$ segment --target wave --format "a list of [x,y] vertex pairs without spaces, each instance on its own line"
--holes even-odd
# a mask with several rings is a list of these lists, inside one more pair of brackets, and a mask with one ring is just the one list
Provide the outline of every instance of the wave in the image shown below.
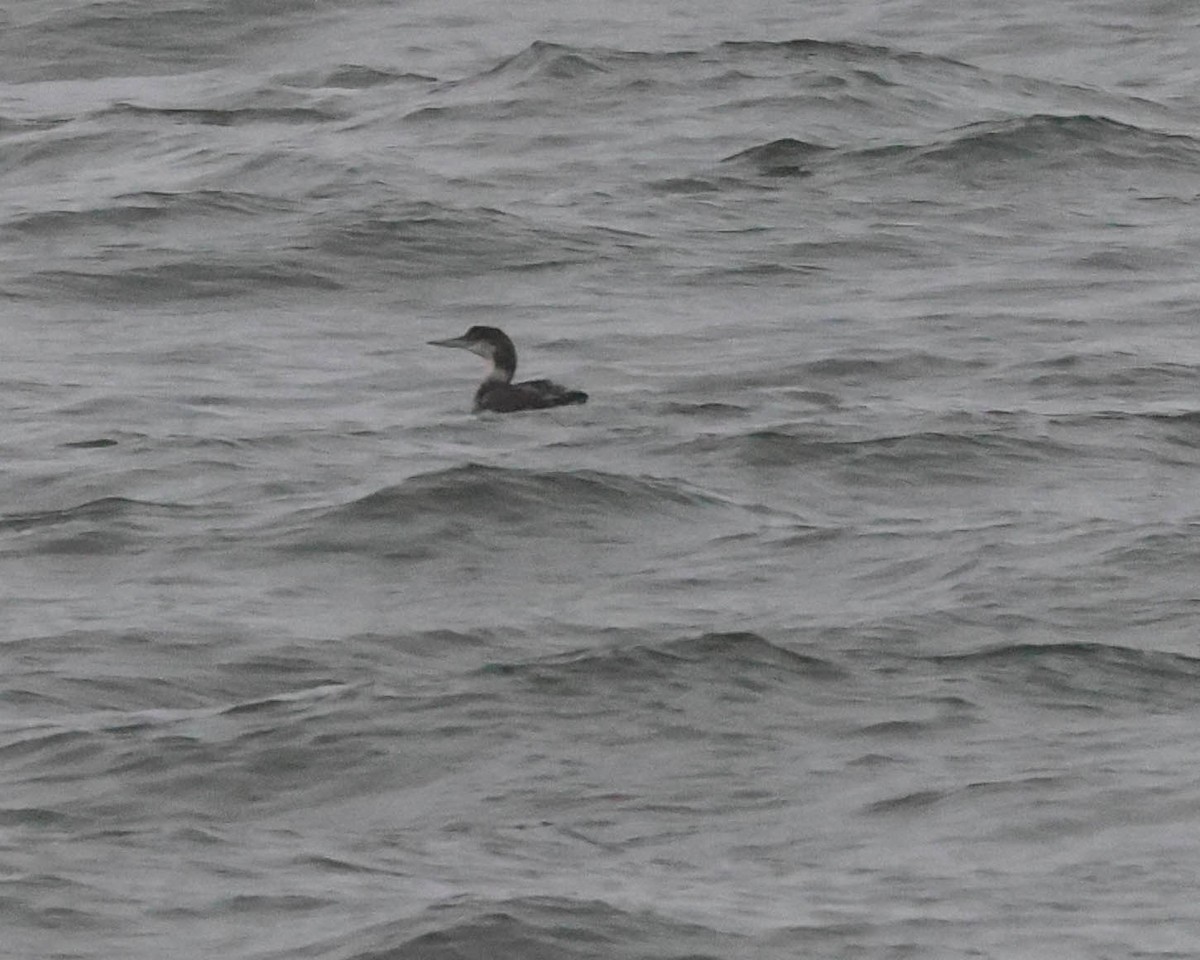
[[1083,710],[1101,712],[1157,706],[1164,709],[1192,708],[1200,701],[1200,659],[1186,655],[1091,642],[1038,643],[1003,644],[964,654],[952,654],[924,658],[942,668],[965,671],[977,679],[999,685],[1006,690],[1041,700],[1043,705],[1062,710]]
[[587,471],[540,471],[469,464],[429,474],[419,475],[399,486],[380,491],[328,514],[331,519],[377,519],[382,515],[400,517],[441,511],[480,518],[507,518],[520,521],[547,510],[576,511],[580,509],[637,511],[708,505],[718,501],[676,482]]
[[1200,141],[1192,136],[1150,129],[1101,116],[1036,114],[1027,116],[977,122],[945,132],[927,143],[834,148],[786,137],[753,146],[721,159],[723,164],[746,167],[763,177],[810,176],[820,169],[843,174],[883,164],[906,172],[967,172],[974,176],[1006,174],[1027,180],[1030,167],[1049,170],[1084,168],[1190,170],[1200,161]]
[[1068,164],[1077,167],[1090,161],[1118,167],[1143,168],[1149,163],[1192,169],[1200,159],[1200,141],[1190,136],[1157,131],[1113,120],[1103,116],[1074,115],[1064,116],[1038,114],[997,121],[980,122],[955,131],[947,142],[916,148],[908,159],[933,164],[970,165],[1041,161],[1051,165]]
[[17,216],[7,222],[6,229],[30,236],[41,237],[66,236],[89,230],[121,230],[140,225],[189,219],[240,217],[251,219],[265,215],[290,212],[298,208],[295,201],[278,197],[244,192],[214,189],[175,192],[147,191],[119,195],[106,204],[89,208],[48,210]]
[[811,176],[814,160],[833,151],[831,147],[786,137],[746,149],[723,159],[722,163],[744,163],[754,167],[764,176]]
[[[774,62],[809,65],[819,61],[834,65],[850,65],[887,63],[929,65],[943,69],[950,67],[974,71],[969,65],[944,57],[879,45],[797,38],[783,41],[723,41],[706,48],[662,51],[642,51],[603,47],[584,47],[538,40],[494,66],[473,76],[473,80],[501,78],[521,82],[541,80],[566,81],[585,79],[600,74],[607,75],[651,69],[680,72],[698,67],[708,73],[728,77],[730,67]],[[743,74],[752,80],[754,74]]]
[[35,296],[48,291],[60,296],[64,291],[89,300],[117,304],[150,304],[186,300],[234,297],[264,292],[331,291],[342,289],[342,283],[301,260],[272,257],[255,264],[248,256],[234,259],[183,259],[111,272],[95,272],[80,270],[58,270],[38,271],[15,280],[11,288],[18,296]]
[[0,38],[0,52],[4,57],[9,80],[21,82],[180,73],[187,70],[218,67],[240,61],[256,47],[286,39],[314,22],[311,0],[218,0],[203,4],[177,4],[161,7],[130,3],[72,4],[21,23],[7,25]]
[[93,449],[102,449],[119,445],[120,441],[112,437],[98,437],[96,438],[64,442],[59,445],[67,449],[80,449],[84,450]]
[[69,122],[68,120],[61,118],[18,118],[0,115],[0,137],[4,137],[27,132],[38,132],[55,128]]
[[[761,122],[785,123],[799,112],[834,137],[855,126],[821,121],[830,110],[862,119],[864,128],[875,132],[871,142],[829,143],[826,138],[785,134],[726,155],[723,161],[768,176],[808,176],[815,168],[846,172],[883,162],[902,168],[951,170],[964,168],[998,175],[1005,164],[1073,164],[1095,162],[1137,170],[1146,164],[1191,169],[1199,152],[1194,137],[1146,127],[1127,118],[1157,116],[1169,123],[1170,111],[1124,96],[989,71],[951,58],[888,46],[800,38],[780,41],[725,41],[705,48],[650,51],[536,42],[490,68],[439,88],[446,97],[425,105],[423,116],[433,117],[443,110],[480,109],[499,96],[510,110],[535,99],[543,111],[571,89],[563,105],[576,114],[582,107],[579,97],[592,98],[591,109],[615,109],[648,93],[693,98],[698,88],[712,91],[708,111],[758,114]],[[659,183],[658,190],[706,191],[721,187],[721,178],[683,172]],[[929,140],[886,143],[887,136],[913,130],[929,130]],[[990,116],[980,120],[969,116],[976,103],[988,103]],[[472,94],[481,85],[488,89],[488,101]],[[962,120],[962,125],[946,129],[946,118]]]
[[692,686],[696,670],[744,688],[752,682],[775,681],[790,683],[796,678],[820,681],[839,680],[847,673],[832,660],[798,652],[771,642],[759,634],[748,632],[712,632],[652,645],[633,645],[565,654],[526,662],[488,664],[482,672],[517,676],[552,690],[571,693],[597,690],[597,685],[628,681],[637,685],[675,683]]
[[417,559],[445,553],[448,547],[469,549],[478,545],[491,554],[491,538],[517,531],[525,538],[548,537],[561,542],[566,530],[585,540],[606,540],[631,524],[639,524],[654,516],[676,520],[720,510],[739,513],[756,508],[744,508],[695,489],[681,481],[619,475],[590,470],[568,471],[542,471],[469,464],[416,476],[343,505],[296,515],[286,520],[273,534],[273,542],[283,550],[306,552],[323,550],[378,553],[397,559]]
[[716,498],[692,489],[682,482],[590,471],[540,471],[469,464],[411,478],[400,485],[377,492],[326,514],[330,520],[376,520],[384,516],[396,519],[437,511],[481,519],[491,518],[521,522],[549,511],[567,513],[617,510],[624,513],[710,506],[723,503]]
[[[761,364],[718,374],[705,374],[681,379],[680,386],[688,391],[709,396],[721,396],[726,403],[731,399],[726,395],[731,389],[738,392],[751,388],[775,388],[797,391],[841,390],[850,385],[902,382],[937,377],[960,376],[977,376],[990,365],[982,359],[955,357],[926,350],[907,350],[884,353],[867,349],[857,353],[846,352],[794,363]],[[837,406],[830,393],[817,393],[823,405]]]
[[343,64],[328,70],[284,74],[275,78],[277,82],[289,86],[304,88],[325,88],[358,90],[401,83],[426,85],[438,82],[437,78],[429,75],[400,71],[394,71],[361,64]]
[[614,49],[574,47],[562,44],[543,41],[535,41],[523,50],[503,60],[497,65],[478,74],[477,78],[503,78],[523,82],[538,79],[547,79],[557,81],[577,79],[595,74],[613,72],[608,65],[635,57],[635,54]]
[[12,549],[21,553],[99,555],[122,552],[159,527],[164,520],[177,517],[192,517],[197,509],[187,506],[149,502],[110,495],[68,507],[23,513],[0,515],[0,546],[8,535],[18,535]]
[[1200,386],[1200,368],[1188,364],[1172,361],[1147,363],[1136,355],[1121,352],[1105,353],[1089,353],[1072,352],[1024,365],[1032,384],[1039,387],[1049,385],[1069,388],[1105,386],[1120,389],[1123,394],[1131,388],[1143,387],[1157,391],[1177,389],[1193,391]]
[[19,514],[0,515],[0,530],[27,530],[33,528],[64,523],[79,519],[107,519],[127,516],[141,512],[162,509],[161,505],[143,501],[114,496],[100,498],[69,507]]
[[[264,960],[339,957],[349,960],[447,960],[470,957],[518,957],[536,960],[643,960],[648,957],[674,957],[680,960],[706,960],[713,957],[749,955],[750,938],[701,924],[674,919],[631,897],[616,895],[617,901],[629,899],[628,909],[614,904],[611,890],[603,900],[565,895],[527,895],[492,899],[476,896],[458,896],[432,904],[414,917],[377,924],[335,937],[326,936],[302,948],[261,955]],[[587,838],[565,831],[560,834],[583,844]],[[536,890],[544,889],[538,884],[529,885]]]
[[[729,41],[695,49],[637,50],[538,41],[483,71],[439,84],[410,117],[431,120],[473,120],[555,116],[574,120],[585,110],[604,113],[632,111],[631,119],[644,115],[649,96],[657,98],[656,115],[667,116],[677,106],[692,112],[698,95],[706,100],[703,112],[734,115],[759,114],[758,128],[774,119],[782,123],[813,106],[823,116],[869,113],[887,128],[895,128],[898,117],[937,115],[939,104],[950,102],[950,94],[935,93],[988,84],[995,81],[977,68],[942,57],[907,50],[848,42],[795,39],[782,41]],[[831,132],[845,125],[823,123]]]
[[23,135],[14,136],[7,146],[0,164],[0,170],[8,177],[20,177],[34,183],[62,176],[66,170],[96,163],[99,158],[125,156],[129,147],[129,138],[118,131],[96,131],[90,128],[82,131],[68,124],[46,123],[43,127]]
[[816,433],[805,435],[786,429],[765,429],[730,435],[711,435],[685,442],[683,449],[721,455],[740,464],[756,468],[790,468],[815,465],[837,470],[844,481],[862,484],[891,484],[901,480],[913,483],[988,483],[995,480],[997,473],[1017,464],[1054,461],[1070,448],[1049,440],[985,432],[963,433],[931,430],[846,440],[827,437]]
[[294,124],[313,124],[345,119],[344,114],[326,107],[298,106],[250,106],[221,108],[213,107],[159,107],[123,102],[114,105],[103,113],[163,119],[201,125],[230,126],[250,124],[259,125],[275,123]]
[[556,229],[510,212],[485,207],[457,208],[431,202],[417,202],[362,211],[351,211],[322,220],[310,242],[324,263],[330,257],[374,260],[385,274],[417,277],[470,275],[493,270],[545,269],[595,259],[632,242],[630,237],[617,236],[614,231]]

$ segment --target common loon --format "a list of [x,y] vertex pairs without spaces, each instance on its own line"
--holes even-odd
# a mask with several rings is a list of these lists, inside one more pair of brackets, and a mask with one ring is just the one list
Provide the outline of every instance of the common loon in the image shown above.
[[549,380],[535,380],[511,383],[517,364],[516,350],[510,338],[500,329],[487,326],[473,326],[463,335],[453,339],[428,341],[432,345],[465,349],[477,354],[492,362],[493,367],[476,392],[474,399],[474,411],[491,411],[504,413],[545,408],[586,402],[589,396],[581,391],[568,389]]

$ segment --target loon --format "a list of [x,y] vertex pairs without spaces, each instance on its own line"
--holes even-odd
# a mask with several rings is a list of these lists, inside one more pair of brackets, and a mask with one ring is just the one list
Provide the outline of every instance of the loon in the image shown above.
[[589,396],[581,391],[569,389],[545,379],[511,383],[518,362],[513,341],[500,329],[487,326],[473,326],[463,335],[453,339],[428,341],[432,345],[465,349],[492,362],[492,369],[476,392],[474,399],[474,412],[491,411],[505,413],[585,403]]

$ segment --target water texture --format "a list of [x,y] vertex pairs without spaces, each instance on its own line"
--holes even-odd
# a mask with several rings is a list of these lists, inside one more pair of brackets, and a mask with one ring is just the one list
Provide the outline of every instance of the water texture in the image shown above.
[[[1183,3],[778,3],[464,3],[27,0],[0,14],[0,374],[6,399],[0,456],[0,955],[14,958],[308,960],[1187,957],[1200,952],[1200,739],[1200,362],[1198,29]],[[517,341],[521,372],[587,390],[588,405],[511,416],[470,414],[479,359],[426,346],[475,324],[501,326]]]

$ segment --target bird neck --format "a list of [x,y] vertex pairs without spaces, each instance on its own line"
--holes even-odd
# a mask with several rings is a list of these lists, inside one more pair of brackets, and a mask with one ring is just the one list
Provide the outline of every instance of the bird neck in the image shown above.
[[497,343],[492,354],[493,367],[485,380],[506,383],[511,382],[515,373],[517,362],[515,347],[510,343]]
[[485,378],[485,383],[510,383],[514,375],[514,370],[494,362],[493,367]]

